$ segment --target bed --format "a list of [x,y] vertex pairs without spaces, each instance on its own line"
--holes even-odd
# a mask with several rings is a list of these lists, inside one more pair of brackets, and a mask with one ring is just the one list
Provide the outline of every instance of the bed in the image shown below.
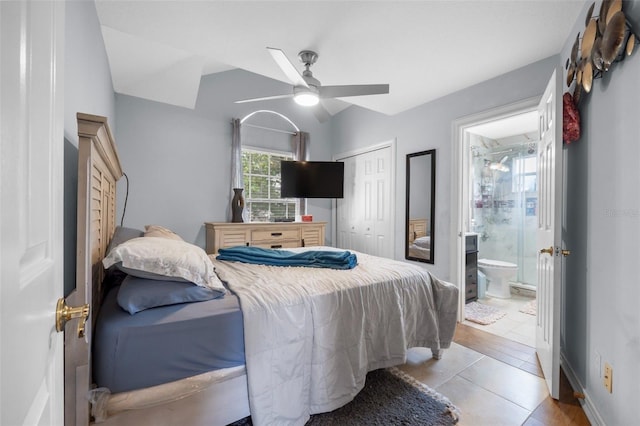
[[430,251],[431,245],[430,236],[422,236],[414,239],[409,245],[409,256],[413,257],[417,257],[426,259],[430,259]]
[[[407,349],[416,346],[429,347],[437,359],[450,344],[455,328],[457,312],[457,288],[432,276],[425,270],[412,264],[355,253],[359,261],[354,269],[343,270],[261,265],[208,259],[215,270],[215,279],[224,281],[223,294],[205,300],[147,307],[132,314],[123,310],[124,289],[150,279],[125,273],[124,261],[117,272],[101,269],[120,245],[111,241],[116,231],[114,215],[115,183],[118,179],[119,161],[114,143],[105,118],[79,114],[80,152],[88,152],[87,159],[80,157],[79,176],[86,184],[79,183],[79,197],[78,223],[87,232],[79,232],[78,251],[85,259],[78,259],[93,319],[86,341],[93,346],[92,373],[97,390],[75,379],[76,414],[84,412],[88,394],[94,423],[109,425],[155,424],[224,425],[251,415],[254,424],[304,424],[311,414],[332,410],[349,402],[362,387],[367,371],[404,363]],[[110,202],[92,203],[89,209],[82,200],[104,200],[104,182],[108,182]],[[89,417],[77,416],[76,424],[88,424]],[[168,280],[177,290],[188,285]],[[102,167],[105,158],[118,167]],[[133,236],[130,241],[144,240],[147,236]],[[83,149],[83,143],[100,149]],[[330,247],[313,250],[336,251]],[[167,241],[162,244],[184,247]]]

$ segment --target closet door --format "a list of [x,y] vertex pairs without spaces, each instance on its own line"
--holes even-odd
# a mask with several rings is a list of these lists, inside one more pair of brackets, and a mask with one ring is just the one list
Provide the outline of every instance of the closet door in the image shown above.
[[362,234],[364,238],[365,246],[364,252],[379,256],[393,258],[393,238],[391,231],[390,208],[391,175],[390,171],[391,147],[386,148],[373,151],[363,155],[363,174],[364,208],[365,206]]
[[354,201],[357,193],[355,188],[356,180],[356,157],[349,157],[343,160],[344,164],[344,198],[337,200],[337,247],[356,250],[357,240],[357,232],[356,228],[357,224],[356,218],[357,214],[355,207],[356,203]]
[[391,194],[391,147],[386,147],[363,153],[345,159],[345,198],[337,202],[337,215],[338,243],[340,247],[378,256],[393,258],[393,242],[390,198]]

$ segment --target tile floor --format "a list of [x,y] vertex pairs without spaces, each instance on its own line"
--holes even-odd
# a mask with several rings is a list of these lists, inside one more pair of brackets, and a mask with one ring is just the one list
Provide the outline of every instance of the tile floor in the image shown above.
[[399,368],[449,398],[461,410],[461,419],[457,426],[522,425],[536,408],[548,397],[545,381],[540,377],[487,356],[459,344],[452,343],[451,348],[447,349],[440,360],[432,360],[430,350],[423,348],[410,349],[406,363]]
[[491,306],[506,312],[506,315],[492,324],[484,325],[465,320],[463,324],[497,335],[510,339],[529,346],[535,347],[535,333],[536,319],[535,315],[526,314],[519,311],[524,305],[534,299],[532,298],[513,294],[510,299],[503,299],[487,296],[482,299],[478,299],[479,303]]

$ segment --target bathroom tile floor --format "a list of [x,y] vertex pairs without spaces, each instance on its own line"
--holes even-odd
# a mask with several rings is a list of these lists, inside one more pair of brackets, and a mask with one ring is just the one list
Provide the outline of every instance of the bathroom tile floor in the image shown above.
[[478,299],[477,302],[494,307],[507,313],[504,317],[489,325],[483,325],[473,322],[465,320],[463,324],[521,343],[535,348],[535,333],[536,317],[519,311],[523,306],[534,298],[513,294],[510,299],[504,299],[487,296],[482,299]]

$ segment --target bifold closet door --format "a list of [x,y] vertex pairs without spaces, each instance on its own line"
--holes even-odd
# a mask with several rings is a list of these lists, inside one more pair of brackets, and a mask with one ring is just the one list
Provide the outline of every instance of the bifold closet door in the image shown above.
[[391,232],[392,226],[390,215],[391,209],[391,147],[385,147],[377,150],[367,152],[345,159],[345,197],[338,201],[337,208],[338,228],[338,243],[340,247],[356,250],[365,253],[389,258],[393,258],[393,244]]

